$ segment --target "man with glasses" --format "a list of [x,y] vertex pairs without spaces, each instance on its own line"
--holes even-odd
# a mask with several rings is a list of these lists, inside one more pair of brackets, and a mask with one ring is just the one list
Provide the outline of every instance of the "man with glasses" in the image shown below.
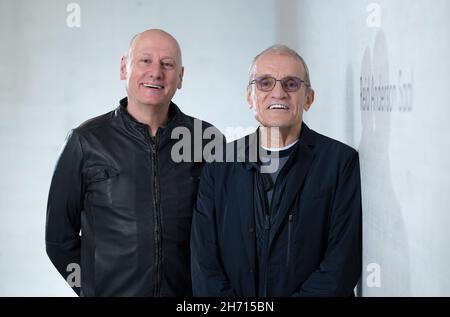
[[[232,143],[227,149],[236,160],[231,163],[227,152],[227,161],[207,164],[202,173],[191,233],[191,265],[194,296],[351,296],[360,276],[362,263],[361,226],[361,199],[359,162],[357,152],[352,148],[309,129],[302,119],[303,111],[308,111],[314,100],[314,92],[311,86],[308,69],[302,57],[286,46],[276,45],[267,49],[255,57],[251,68],[249,84],[247,88],[247,101],[260,125],[256,132]],[[256,150],[256,160],[251,159]]]

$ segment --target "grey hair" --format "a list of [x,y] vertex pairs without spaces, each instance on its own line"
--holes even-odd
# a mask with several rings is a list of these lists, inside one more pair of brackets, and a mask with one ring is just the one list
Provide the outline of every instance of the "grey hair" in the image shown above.
[[305,80],[307,88],[311,88],[311,83],[310,79],[309,70],[307,65],[303,58],[294,50],[285,45],[280,44],[276,44],[271,46],[260,53],[254,58],[252,64],[250,68],[249,77],[249,82],[253,80],[253,76],[255,75],[255,69],[257,60],[263,55],[268,54],[266,53],[285,54],[291,56],[299,60],[302,64],[304,68],[305,72]]

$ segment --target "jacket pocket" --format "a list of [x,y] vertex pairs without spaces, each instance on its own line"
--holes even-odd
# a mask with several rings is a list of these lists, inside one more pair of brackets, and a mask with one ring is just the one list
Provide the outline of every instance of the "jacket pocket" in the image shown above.
[[109,166],[92,166],[94,167],[89,167],[86,171],[86,184],[89,184],[88,185],[93,183],[102,181],[113,178],[119,175],[119,171],[114,168]]
[[113,206],[113,198],[117,197],[116,182],[116,178],[120,175],[119,171],[112,167],[108,166],[94,166],[87,169],[85,176],[86,188],[86,198],[88,202],[95,206]]

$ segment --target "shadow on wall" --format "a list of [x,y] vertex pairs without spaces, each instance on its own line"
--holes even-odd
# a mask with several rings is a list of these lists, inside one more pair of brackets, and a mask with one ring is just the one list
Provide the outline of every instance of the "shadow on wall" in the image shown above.
[[394,192],[390,167],[389,151],[391,127],[390,110],[384,106],[388,98],[383,92],[383,87],[390,85],[388,53],[385,34],[381,29],[377,34],[372,57],[370,48],[366,48],[361,67],[361,104],[362,136],[359,148],[361,167],[363,210],[363,275],[361,289],[361,296],[410,296],[410,274],[409,248],[400,204]]
[[355,120],[355,116],[357,109],[355,109],[354,92],[355,87],[354,86],[355,83],[353,79],[353,69],[351,63],[349,63],[346,68],[345,81],[346,85],[345,90],[345,99],[343,103],[345,108],[344,114],[343,121],[345,125],[344,130],[344,139],[350,146],[355,146],[354,125]]

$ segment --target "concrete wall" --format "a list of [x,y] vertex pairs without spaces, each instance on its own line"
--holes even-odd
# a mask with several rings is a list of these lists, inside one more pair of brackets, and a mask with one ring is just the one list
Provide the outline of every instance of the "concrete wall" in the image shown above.
[[313,85],[316,91],[316,102],[306,116],[307,123],[318,131],[352,145],[359,150],[362,170],[364,221],[364,268],[360,289],[363,296],[450,296],[450,274],[447,269],[450,258],[450,209],[450,150],[448,118],[450,114],[449,102],[450,94],[450,23],[448,19],[450,12],[450,2],[445,0],[429,2],[422,0],[357,1],[345,0],[292,1],[284,0],[279,13],[277,39],[298,49],[309,64]]

